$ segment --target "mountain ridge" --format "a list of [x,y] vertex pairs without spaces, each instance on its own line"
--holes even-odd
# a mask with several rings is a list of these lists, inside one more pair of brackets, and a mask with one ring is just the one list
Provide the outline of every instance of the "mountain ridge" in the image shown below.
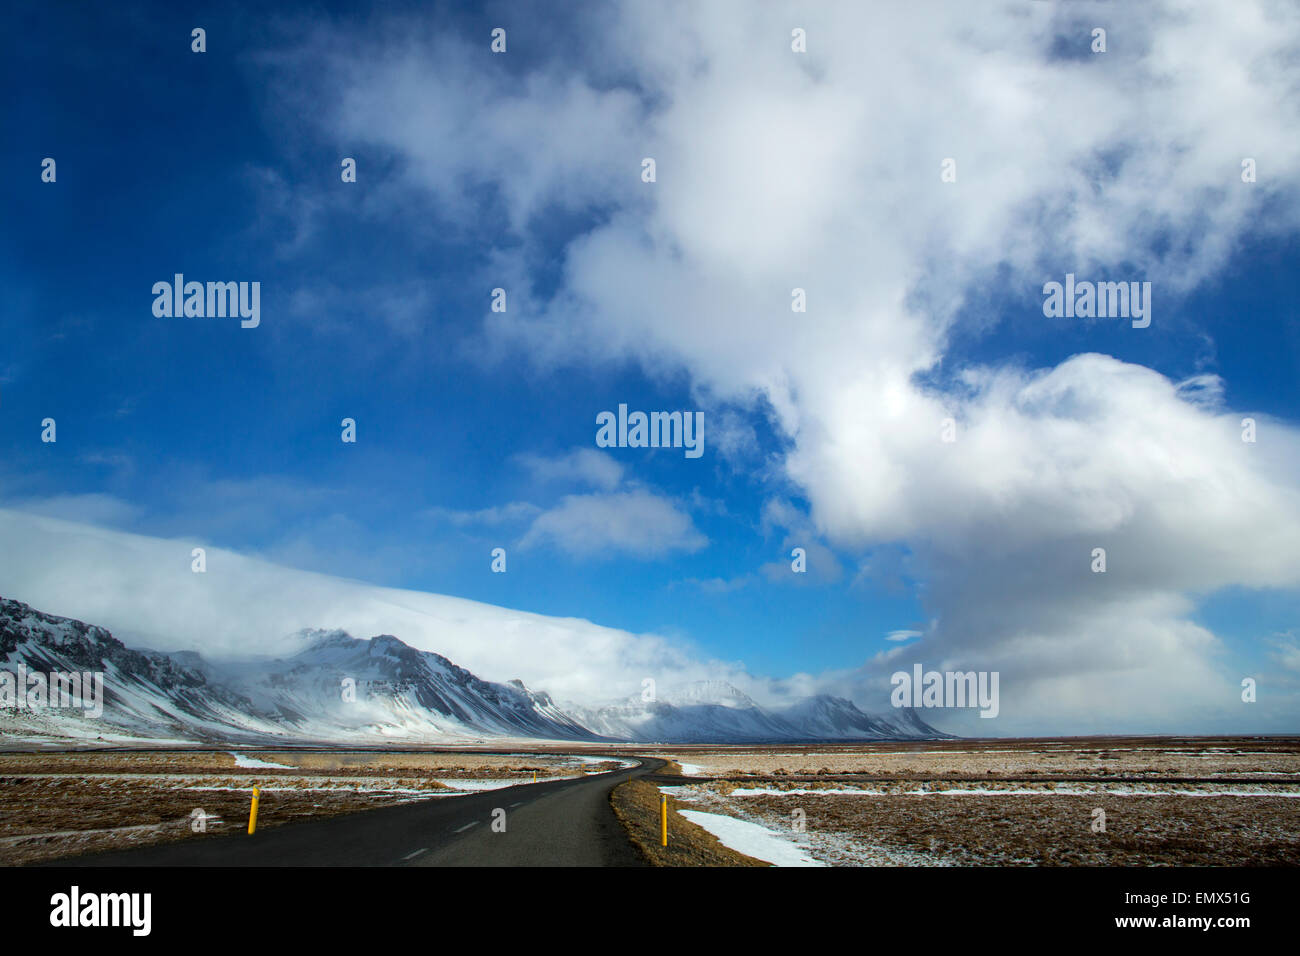
[[179,740],[246,743],[458,743],[520,738],[561,741],[661,743],[742,743],[946,737],[908,710],[898,716],[869,716],[846,699],[823,695],[800,699],[782,708],[763,708],[727,681],[696,681],[659,700],[626,699],[595,707],[557,703],[546,691],[529,689],[520,679],[501,683],[484,680],[437,652],[417,650],[389,633],[361,639],[339,629],[307,629],[297,632],[297,650],[285,656],[210,660],[193,651],[169,652],[128,648],[103,627],[42,612],[16,600],[0,597],[0,668],[11,669],[21,663],[31,671],[104,671],[104,717],[94,722],[71,711],[0,710],[0,728],[37,737]]

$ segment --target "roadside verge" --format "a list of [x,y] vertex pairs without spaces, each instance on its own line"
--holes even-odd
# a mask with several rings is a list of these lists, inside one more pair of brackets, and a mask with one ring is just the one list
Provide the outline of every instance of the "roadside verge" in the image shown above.
[[[681,866],[762,867],[771,865],[726,847],[711,833],[680,815],[679,810],[692,808],[669,796],[668,801],[668,847],[661,846],[660,838],[661,792],[656,784],[639,779],[633,779],[614,788],[610,795],[610,802],[630,841],[647,863],[653,866]],[[658,772],[662,774],[670,770],[671,764]]]

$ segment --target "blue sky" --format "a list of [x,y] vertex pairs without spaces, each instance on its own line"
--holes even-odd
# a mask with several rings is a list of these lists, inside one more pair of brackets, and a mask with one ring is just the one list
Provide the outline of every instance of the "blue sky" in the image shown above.
[[[620,222],[658,243],[726,289],[726,264],[751,289],[767,254],[742,235],[701,238],[707,225],[670,220],[682,206],[633,193],[643,142],[619,143],[627,118],[693,157],[687,133],[670,125],[692,82],[655,61],[624,64],[598,40],[636,32],[609,14],[537,17],[518,8],[350,13],[310,5],[269,17],[251,4],[179,12],[125,6],[109,11],[8,11],[6,72],[25,92],[7,106],[0,273],[6,292],[0,374],[0,504],[152,536],[193,538],[297,568],[667,636],[700,655],[772,677],[852,671],[899,647],[889,632],[957,626],[962,603],[941,592],[978,559],[900,503],[853,504],[854,488],[888,484],[875,451],[831,481],[827,461],[843,462],[830,418],[872,390],[831,397],[841,367],[806,361],[800,343],[761,353],[764,323],[742,341],[748,371],[729,377],[724,345],[702,341],[676,351],[598,298],[617,263],[577,265]],[[1034,378],[1085,352],[1109,356],[1178,381],[1218,376],[1218,413],[1256,416],[1288,431],[1300,423],[1300,315],[1293,292],[1298,247],[1292,190],[1221,220],[1197,211],[1200,183],[1152,202],[1174,203],[1168,240],[1124,231],[1152,213],[1131,197],[1124,166],[1099,174],[1094,188],[1127,211],[1107,221],[1115,236],[1053,242],[1054,226],[1006,257],[941,225],[936,240],[899,239],[913,254],[903,292],[943,305],[914,307],[927,347],[902,346],[897,364],[920,395],[964,395],[963,375],[975,367]],[[1162,579],[1151,587],[1191,602],[1173,614],[1222,641],[1211,670],[1226,679],[1276,666],[1277,641],[1294,643],[1300,616],[1294,576],[1229,572]],[[435,113],[457,89],[495,108],[576,110],[554,78],[581,78],[602,106],[589,133],[598,144],[571,168],[543,124],[521,148],[506,114],[484,125],[478,148],[522,155],[478,173],[473,143],[417,128],[421,95]],[[1043,318],[1041,284],[1069,272],[1155,281],[1155,324],[1143,334],[1122,321],[1060,322]],[[595,414],[622,404],[643,410],[705,410],[705,456],[691,461],[678,450],[609,449],[620,470],[595,469]],[[236,319],[154,318],[151,286],[179,272],[195,280],[261,281],[261,327],[244,331]],[[664,534],[606,539],[567,509],[622,495],[634,497]],[[827,214],[852,252],[867,233],[887,243],[892,225],[846,201]],[[1223,144],[1223,188],[1235,188],[1237,156],[1261,152],[1261,170],[1293,170],[1294,153],[1268,154],[1263,137]],[[838,303],[890,301],[892,289],[829,280],[810,294]],[[627,158],[627,186],[570,189],[609,153]],[[773,279],[782,296],[818,268],[793,228],[789,275]],[[1032,28],[1043,72],[1063,70],[1047,35],[1074,36],[1065,20]],[[686,337],[728,309],[705,295],[694,318],[667,301]],[[1030,481],[1023,513],[1008,502],[1004,520],[1026,528],[1043,519]],[[930,660],[958,660],[971,644],[934,632]],[[426,88],[385,63],[384,49],[446,85]],[[792,545],[814,548],[811,574],[788,572]],[[493,287],[506,286],[513,310],[500,322],[488,311]],[[721,65],[733,50],[708,50],[711,25],[683,28]],[[487,32],[508,26],[511,52],[492,57]],[[1160,36],[1159,15],[1111,32]],[[1296,486],[1270,471],[1268,482],[1288,509]],[[917,499],[917,515],[954,496],[940,487]],[[926,171],[898,188],[939,190],[939,177]],[[490,549],[508,548],[508,573],[490,573]],[[1100,497],[1131,487],[1127,478],[1098,478]],[[339,161],[356,157],[360,181],[340,182]],[[191,27],[207,28],[207,53],[190,52]],[[58,444],[39,442],[44,417],[57,419]],[[359,423],[355,446],[339,441],[343,417]],[[40,182],[40,160],[57,159],[57,183]],[[1132,505],[1136,525],[1168,495]],[[831,60],[824,84],[856,81]],[[919,460],[901,469],[925,480],[938,472]],[[1279,125],[1297,109],[1293,94],[1274,111]],[[1155,533],[1142,547],[1186,548]],[[669,51],[667,34],[653,34],[646,47]],[[1078,443],[1058,458],[1067,472]]]

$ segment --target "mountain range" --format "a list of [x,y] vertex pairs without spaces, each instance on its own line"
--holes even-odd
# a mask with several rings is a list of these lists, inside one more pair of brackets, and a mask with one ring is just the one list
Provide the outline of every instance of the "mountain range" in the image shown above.
[[296,652],[283,657],[209,660],[194,652],[165,652],[128,648],[102,627],[44,613],[16,600],[0,598],[0,668],[16,672],[103,672],[104,680],[103,716],[93,720],[78,708],[0,708],[0,732],[14,740],[220,742],[258,744],[398,744],[479,743],[507,739],[665,743],[745,743],[946,737],[905,708],[886,715],[867,715],[847,699],[824,695],[802,698],[781,709],[762,707],[734,686],[722,681],[699,681],[648,701],[639,696],[595,706],[556,703],[547,693],[527,688],[521,681],[487,682],[438,654],[413,648],[390,634],[358,639],[341,630],[305,630],[295,636]]

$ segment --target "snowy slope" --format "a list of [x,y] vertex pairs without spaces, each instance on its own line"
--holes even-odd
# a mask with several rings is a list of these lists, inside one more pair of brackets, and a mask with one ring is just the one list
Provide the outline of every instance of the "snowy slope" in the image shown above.
[[816,695],[801,700],[777,712],[784,721],[798,728],[801,736],[812,739],[909,738],[939,738],[948,736],[927,725],[912,708],[900,708],[881,714],[866,714],[848,699],[827,695]]
[[[595,739],[593,735],[561,713],[545,694],[532,693],[520,683],[498,684],[483,681],[437,654],[417,651],[388,634],[362,641],[339,631],[300,634],[301,650],[288,658],[211,662],[192,652],[173,654],[128,649],[103,628],[39,612],[20,602],[0,598],[0,666],[15,672],[21,663],[30,672],[101,671],[104,676],[104,714],[93,720],[78,709],[0,710],[0,729],[9,736],[33,738],[215,740],[258,742],[366,741],[451,742],[496,737],[529,737],[551,739]],[[353,681],[351,699],[344,699],[344,678]]]
[[249,700],[228,688],[214,684],[200,671],[162,653],[130,650],[103,628],[39,612],[22,603],[0,598],[0,666],[15,672],[20,663],[30,672],[102,672],[104,677],[104,718],[95,721],[78,708],[0,711],[0,725],[11,735],[26,730],[35,734],[81,738],[124,735],[174,739],[223,737],[235,732],[258,734],[276,733],[277,726]]
[[[415,650],[389,634],[359,640],[341,631],[312,631],[299,634],[305,648],[288,658],[213,665],[213,671],[247,695],[259,710],[275,712],[277,720],[303,734],[320,737],[363,735],[422,738],[456,735],[520,736],[553,739],[590,739],[592,735],[553,705],[546,695],[532,693],[519,682],[501,684],[484,681],[438,654]],[[351,680],[349,699],[345,699],[344,680]]]
[[696,682],[652,702],[635,697],[594,708],[572,705],[567,708],[582,724],[602,735],[628,740],[678,743],[769,742],[797,740],[931,738],[947,736],[924,723],[911,709],[902,709],[885,716],[868,716],[846,699],[823,695],[805,698],[783,709],[763,708],[734,686],[722,681]]
[[722,681],[696,682],[653,702],[632,698],[598,707],[558,706],[547,693],[529,690],[522,682],[496,683],[483,680],[439,654],[413,648],[390,634],[360,640],[341,630],[300,631],[289,643],[297,650],[285,656],[210,661],[191,651],[175,653],[128,649],[103,628],[39,612],[22,603],[0,597],[0,666],[14,671],[20,663],[30,671],[103,671],[105,683],[104,717],[93,721],[76,709],[0,710],[0,732],[20,738],[140,739],[261,742],[458,742],[499,738],[657,742],[753,742],[943,736],[908,711],[869,717],[845,699],[823,696],[804,699],[783,710],[764,709],[735,687]]

